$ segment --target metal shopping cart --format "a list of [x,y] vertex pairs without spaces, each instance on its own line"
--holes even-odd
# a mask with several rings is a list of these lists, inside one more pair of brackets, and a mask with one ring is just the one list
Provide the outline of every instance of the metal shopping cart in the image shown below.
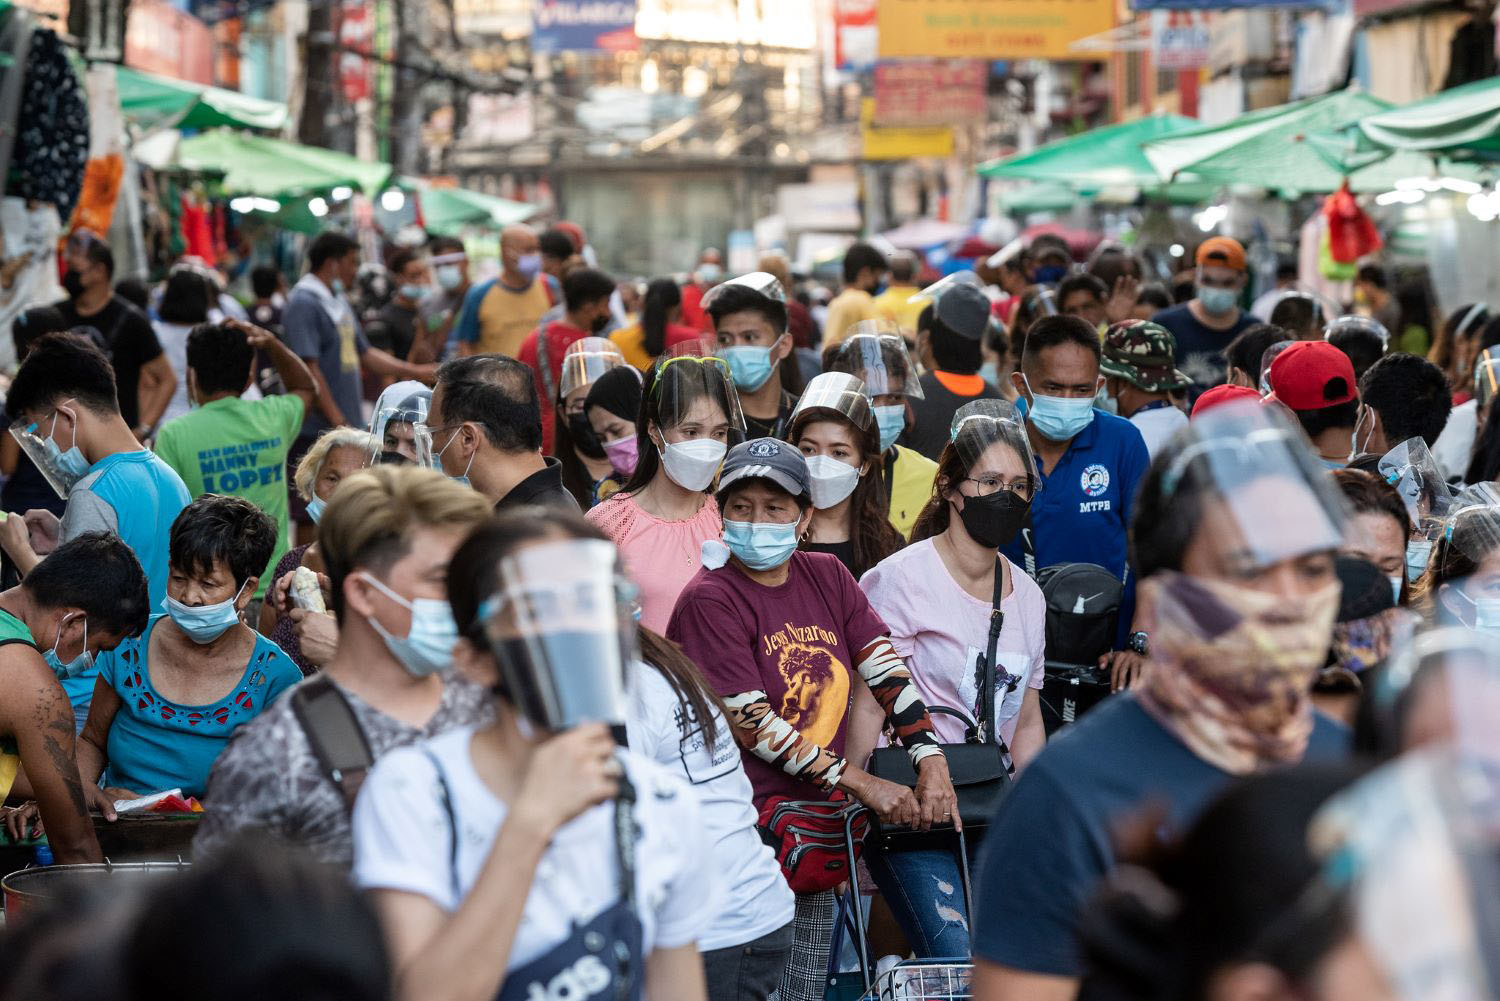
[[966,961],[911,961],[898,965],[879,977],[872,990],[864,995],[862,1001],[969,1001],[972,997],[972,964]]

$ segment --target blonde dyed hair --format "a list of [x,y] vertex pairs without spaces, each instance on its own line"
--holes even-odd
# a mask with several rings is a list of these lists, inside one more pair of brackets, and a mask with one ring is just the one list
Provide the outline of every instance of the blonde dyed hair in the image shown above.
[[436,470],[413,466],[383,465],[365,469],[343,481],[330,500],[318,526],[318,545],[330,578],[334,611],[342,622],[344,579],[357,569],[384,570],[407,554],[412,534],[419,529],[472,529],[492,514],[490,502],[482,495]]
[[368,455],[375,454],[375,438],[367,430],[350,427],[341,427],[327,430],[317,438],[299,462],[293,476],[294,485],[304,501],[311,501],[314,496],[313,488],[329,455],[334,449],[343,447],[358,448]]

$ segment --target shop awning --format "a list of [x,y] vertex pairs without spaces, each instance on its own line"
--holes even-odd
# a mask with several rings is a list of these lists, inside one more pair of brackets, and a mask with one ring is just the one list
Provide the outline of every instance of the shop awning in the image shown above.
[[428,232],[440,235],[456,236],[468,226],[496,229],[525,220],[536,214],[538,206],[461,188],[431,186],[418,179],[402,178],[402,186],[417,193],[420,203],[423,221]]
[[1066,185],[1051,183],[1033,183],[1002,193],[999,200],[1001,209],[1009,214],[1026,215],[1034,213],[1067,211],[1082,201],[1083,197],[1080,192]]
[[1500,159],[1500,78],[1490,78],[1448,90],[1421,101],[1368,116],[1357,122],[1364,144],[1395,150],[1426,152],[1489,160]]
[[287,120],[286,104],[253,97],[234,91],[164,77],[121,66],[117,68],[116,77],[122,111],[127,121],[147,131],[163,127],[191,129],[204,129],[222,126],[275,131],[283,128]]
[[1142,151],[1142,144],[1195,127],[1196,120],[1176,115],[1161,114],[1148,116],[1125,124],[1095,129],[1047,144],[1031,152],[988,162],[979,167],[979,173],[987,177],[1021,179],[1068,185],[1081,190],[1120,186],[1155,187],[1161,179]]
[[1409,153],[1379,157],[1328,141],[1328,137],[1357,122],[1390,110],[1391,104],[1355,89],[1247,113],[1223,125],[1195,128],[1146,143],[1144,154],[1163,179],[1255,187],[1291,193],[1334,191],[1347,177],[1355,191],[1385,191],[1399,179],[1433,173],[1432,157]]
[[251,195],[277,199],[325,193],[339,187],[351,187],[373,197],[388,186],[394,172],[389,164],[367,162],[339,152],[219,128],[179,141],[167,167],[221,175],[224,192],[234,195]]

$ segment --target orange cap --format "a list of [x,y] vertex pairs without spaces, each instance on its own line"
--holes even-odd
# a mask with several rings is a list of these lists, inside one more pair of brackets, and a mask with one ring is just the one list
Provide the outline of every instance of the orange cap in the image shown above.
[[1238,271],[1246,271],[1246,261],[1244,247],[1237,241],[1229,237],[1215,236],[1200,244],[1196,252],[1196,263],[1198,267],[1211,266],[1225,267]]

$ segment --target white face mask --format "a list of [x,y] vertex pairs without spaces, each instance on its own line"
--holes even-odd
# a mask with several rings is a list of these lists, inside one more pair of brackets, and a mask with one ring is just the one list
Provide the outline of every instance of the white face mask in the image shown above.
[[727,451],[727,444],[707,437],[658,446],[664,470],[670,479],[686,490],[695,491],[705,490],[713,480]]
[[806,462],[810,480],[810,493],[813,507],[820,510],[834,507],[851,495],[861,477],[859,469],[835,458],[821,454],[807,457]]

